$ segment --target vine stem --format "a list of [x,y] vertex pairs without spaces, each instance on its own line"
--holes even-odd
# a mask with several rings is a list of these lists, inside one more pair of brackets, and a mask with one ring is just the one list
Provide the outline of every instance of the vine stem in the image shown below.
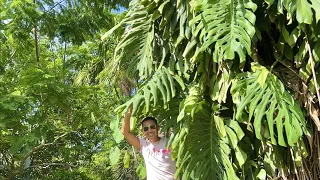
[[136,166],[137,168],[138,164],[138,160],[135,148],[132,146],[132,150],[134,154],[134,158]]
[[272,73],[273,70],[277,63],[280,62],[280,55],[273,41],[272,40],[273,44],[274,56],[276,60],[272,65],[270,69],[270,73]]
[[295,164],[295,159],[294,154],[292,148],[289,148],[291,157],[293,162],[294,171],[296,175],[296,178],[299,180],[300,179],[299,176],[296,165]]
[[316,90],[317,98],[318,98],[319,108],[320,106],[320,100],[319,87],[317,81],[315,70],[314,65],[315,67],[314,60],[311,49],[307,33],[306,35],[306,41],[309,55],[309,59],[311,63],[311,66],[313,77]]
[[270,72],[271,74],[275,66],[279,61],[278,58],[276,60],[272,65],[270,69]]

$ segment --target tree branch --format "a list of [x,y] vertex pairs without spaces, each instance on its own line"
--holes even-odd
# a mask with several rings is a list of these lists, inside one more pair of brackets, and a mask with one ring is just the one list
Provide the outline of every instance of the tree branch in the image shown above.
[[66,163],[41,163],[43,164],[39,164],[33,165],[27,168],[30,169],[28,168],[33,168],[42,167],[43,169],[47,168],[51,166],[59,166],[72,167],[76,167],[76,165],[74,165]]
[[45,143],[44,137],[43,140],[42,138],[41,144],[37,146],[32,148],[23,158],[20,162],[19,170],[14,171],[8,178],[9,180],[13,178],[15,176],[22,173],[24,169],[24,164],[27,158],[33,154],[34,153],[38,151],[47,146],[49,146],[55,144],[57,141],[58,140],[63,137],[67,135],[72,132],[74,132],[76,131],[71,131],[71,132],[67,132],[61,135],[56,138],[55,139],[53,142],[49,143]]
[[63,0],[59,2],[58,1],[55,5],[54,3],[54,6],[53,6],[49,9],[45,11],[47,13],[54,9],[55,7],[61,4],[67,0]]
[[[36,59],[37,67],[40,68],[40,59],[38,41],[37,26],[37,22],[34,22],[34,33],[35,43],[36,53],[35,51]],[[33,0],[33,2],[36,6],[36,0]]]
[[[49,143],[45,143],[45,141],[46,140],[42,139],[41,144],[35,147],[33,147],[21,161],[20,164],[20,169],[22,170],[24,166],[24,164],[27,158],[33,154],[34,153],[40,150],[44,147],[46,146],[53,145],[55,143],[56,143],[57,140],[67,135],[70,132],[66,132],[68,133],[65,133],[57,137],[53,142]],[[73,132],[72,130],[71,132]]]
[[66,42],[64,42],[64,48],[63,61],[63,69],[67,68],[66,67],[66,49],[67,45],[66,47]]

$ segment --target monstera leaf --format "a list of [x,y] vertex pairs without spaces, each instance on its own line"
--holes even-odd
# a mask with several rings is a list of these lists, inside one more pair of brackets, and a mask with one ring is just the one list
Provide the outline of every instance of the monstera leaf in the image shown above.
[[[318,22],[320,19],[320,11],[319,9],[320,5],[320,1],[318,0],[309,0],[311,1],[305,0],[296,0],[298,1],[292,0],[279,0],[277,4],[278,11],[283,14],[284,7],[288,12],[288,17],[292,22],[292,18],[295,14],[296,18],[299,23],[312,24],[312,22]],[[265,0],[268,4],[270,6],[274,4],[274,0]],[[316,18],[314,20],[313,16],[314,17]]]
[[235,53],[237,53],[241,62],[245,62],[246,52],[251,55],[251,39],[255,33],[255,29],[254,26],[256,18],[253,12],[256,10],[257,6],[252,2],[248,0],[244,1],[236,0],[193,0],[191,4],[194,10],[199,13],[189,22],[190,26],[194,26],[192,32],[193,36],[198,36],[202,44],[202,45],[197,51],[194,58],[201,52],[206,50],[209,46],[213,45],[214,50],[213,54],[215,62],[227,59],[235,59]]
[[152,54],[154,38],[154,27],[151,22],[151,15],[149,15],[147,11],[147,7],[143,6],[139,1],[132,1],[130,4],[129,12],[127,13],[126,18],[122,21],[116,26],[109,30],[102,38],[103,41],[110,36],[116,29],[123,25],[126,29],[123,37],[117,45],[115,52],[115,60],[116,65],[125,65],[131,68],[128,68],[129,73],[135,73],[132,72],[136,67],[139,72],[141,79],[145,78],[151,74],[154,70],[153,63],[153,54]]
[[237,105],[235,116],[237,120],[250,122],[253,121],[253,125],[256,137],[261,140],[262,139],[262,135],[268,133],[271,139],[271,143],[275,145],[278,144],[285,147],[288,143],[291,147],[297,142],[302,135],[306,127],[305,118],[302,112],[300,105],[285,89],[281,81],[277,77],[272,74],[265,68],[261,66],[256,65],[253,66],[254,72],[241,74],[238,76],[240,80],[238,81],[234,81],[231,90],[234,97],[234,101]]
[[[140,105],[141,107],[145,104],[144,108],[145,114],[149,112],[151,106],[155,107],[158,106],[162,106],[167,109],[168,104],[176,94],[176,89],[178,85],[175,84],[180,85],[183,90],[185,87],[181,78],[178,76],[170,74],[169,70],[163,67],[156,72],[149,81],[146,82],[139,90],[136,95],[124,104],[118,107],[115,111],[119,114],[123,114],[126,110],[132,103],[133,107],[133,115],[135,115],[139,109]],[[153,104],[150,103],[153,102]]]
[[[301,0],[293,2],[292,0],[264,0],[264,2],[232,0],[134,0],[124,20],[118,26],[125,25],[127,30],[118,45],[115,57],[120,67],[135,78],[140,74],[139,88],[131,99],[116,110],[117,114],[122,114],[128,106],[133,105],[133,116],[137,118],[143,114],[151,114],[156,116],[163,127],[172,130],[168,145],[172,145],[173,151],[172,155],[177,161],[178,170],[176,176],[182,179],[209,179],[266,178],[286,177],[294,168],[290,165],[299,165],[305,155],[300,155],[305,140],[301,137],[307,131],[305,116],[300,106],[278,78],[265,68],[253,65],[253,72],[237,74],[249,70],[243,66],[246,61],[251,61],[248,55],[256,56],[253,60],[262,64],[276,64],[275,72],[279,72],[278,67],[292,60],[291,65],[286,68],[302,78],[309,89],[315,89],[316,83],[311,76],[319,63],[318,22],[319,12],[316,8],[320,0]],[[265,29],[260,29],[259,25],[265,22],[273,25]],[[231,96],[228,92],[231,85]],[[259,23],[255,24],[258,16]],[[310,53],[314,56],[312,61]]]
[[[192,179],[238,179],[233,168],[230,156],[232,146],[237,147],[238,138],[240,139],[244,136],[240,127],[234,124],[233,128],[224,125],[223,120],[217,116],[213,115],[210,104],[204,100],[197,88],[191,88],[189,94],[183,102],[181,102],[180,109],[180,113],[178,119],[182,125],[180,131],[177,133],[172,145],[173,150],[174,148],[173,157],[177,159],[177,167],[179,167],[176,173],[176,176],[181,176],[183,180]],[[238,155],[239,158],[244,162],[246,157]],[[226,137],[231,137],[236,139],[229,139]],[[232,141],[233,145],[228,143]]]

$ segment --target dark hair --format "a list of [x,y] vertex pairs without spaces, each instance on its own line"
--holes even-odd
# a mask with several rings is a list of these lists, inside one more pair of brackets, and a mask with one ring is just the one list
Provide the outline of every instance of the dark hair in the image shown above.
[[150,120],[154,121],[157,126],[157,120],[153,117],[148,117],[150,116],[146,117],[141,121],[141,127],[145,121]]

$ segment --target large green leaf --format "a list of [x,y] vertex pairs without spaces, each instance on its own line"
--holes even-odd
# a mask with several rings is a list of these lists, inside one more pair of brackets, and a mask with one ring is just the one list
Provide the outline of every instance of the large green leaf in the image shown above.
[[110,150],[110,151],[109,157],[111,165],[114,165],[118,163],[120,159],[121,151],[116,145],[114,148],[113,146]]
[[[237,107],[235,116],[237,120],[251,123],[252,118],[256,137],[261,140],[266,131],[270,137],[264,137],[272,140],[271,143],[275,145],[278,144],[285,147],[287,143],[292,147],[300,139],[306,127],[306,121],[299,103],[295,100],[293,98],[288,91],[286,91],[281,81],[275,76],[269,72],[266,68],[259,66],[252,66],[255,72],[251,73],[239,74],[240,80],[233,83],[231,92],[235,97],[239,95],[240,99],[237,103]],[[259,83],[259,79],[267,74],[267,76],[263,78],[267,81],[263,84]],[[250,114],[249,115],[248,119],[244,119],[246,113]]]
[[[154,26],[152,26],[151,15],[148,16],[147,7],[141,5],[139,1],[133,1],[125,19],[119,24],[125,24],[126,30],[123,37],[116,47],[115,58],[117,64],[128,66],[130,71],[136,68],[138,69],[140,78],[143,79],[150,75],[154,71],[153,58],[153,53],[154,31]],[[105,36],[107,36],[113,32],[116,28],[110,30]]]
[[[292,17],[296,16],[297,21],[300,23],[311,24],[315,21],[317,23],[320,19],[320,11],[319,9],[320,5],[320,1],[318,0],[309,0],[311,1],[305,0],[279,0],[277,3],[278,11],[283,14],[283,6],[288,12],[288,19],[289,17],[292,22]],[[265,0],[269,5],[270,6],[274,3],[274,1],[266,0]]]
[[218,101],[219,103],[226,102],[228,90],[229,90],[231,83],[232,76],[230,74],[226,69],[224,69],[221,74],[212,76],[211,81],[210,83],[212,84],[210,88],[210,96],[213,101]]
[[119,128],[119,122],[120,122],[119,118],[113,118],[110,123],[110,128],[112,131],[113,132],[112,135],[114,139],[117,143],[120,143],[124,138],[124,137]]
[[147,176],[146,172],[146,168],[144,164],[142,163],[140,164],[139,165],[136,170],[137,175],[142,179],[146,178],[146,174]]
[[188,79],[189,65],[188,66],[189,57],[193,54],[195,47],[198,43],[195,37],[192,37],[191,29],[188,24],[188,18],[189,14],[188,5],[188,1],[177,1],[160,0],[158,1],[132,1],[129,11],[123,21],[118,25],[106,33],[103,37],[104,39],[122,25],[126,27],[126,30],[121,40],[117,46],[115,55],[116,67],[125,67],[128,74],[135,74],[138,70],[140,79],[143,81],[147,80],[156,71],[169,64],[170,68],[170,73],[174,73],[183,74],[187,80]]
[[181,88],[183,89],[185,88],[183,82],[181,82],[181,78],[175,75],[170,74],[167,68],[162,67],[154,74],[150,80],[144,83],[137,93],[137,94],[124,104],[118,107],[115,111],[120,114],[123,114],[126,110],[132,103],[133,107],[133,116],[138,112],[140,107],[145,113],[149,112],[151,107],[164,106],[162,107],[167,108],[169,103],[176,94],[177,90],[177,87],[182,86]]
[[190,3],[192,8],[196,11],[196,16],[189,22],[191,26],[194,26],[192,33],[194,36],[198,37],[201,43],[201,47],[197,51],[194,58],[201,52],[207,50],[207,48],[214,48],[214,61],[219,61],[229,59],[235,59],[235,53],[237,53],[241,62],[245,62],[246,53],[251,54],[251,39],[255,33],[255,29],[254,26],[256,18],[253,12],[256,10],[257,6],[252,2],[248,0],[244,1],[236,0],[223,0],[219,1],[213,0],[194,0]]
[[175,176],[180,176],[182,180],[193,179],[238,179],[234,171],[230,158],[230,146],[222,138],[219,134],[216,125],[215,116],[212,116],[211,106],[203,99],[200,92],[195,88],[191,88],[188,96],[185,101],[181,103],[183,113],[178,116],[184,116],[181,121],[182,126],[179,132],[176,136],[172,146],[174,149],[173,155],[177,160],[177,165],[178,169]]

